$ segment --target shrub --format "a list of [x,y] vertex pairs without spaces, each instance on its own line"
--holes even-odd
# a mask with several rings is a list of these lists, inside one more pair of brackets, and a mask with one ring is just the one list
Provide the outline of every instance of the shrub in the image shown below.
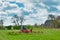
[[0,30],[3,30],[4,28],[4,26],[0,26]]

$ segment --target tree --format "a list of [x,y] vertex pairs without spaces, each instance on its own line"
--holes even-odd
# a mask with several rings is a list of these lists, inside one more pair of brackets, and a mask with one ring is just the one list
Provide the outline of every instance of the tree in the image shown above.
[[15,27],[17,25],[15,19],[12,17],[11,19],[13,20],[12,23],[15,23]]
[[49,14],[48,17],[49,20],[55,20],[55,16],[51,14]]
[[[13,20],[12,23],[15,23],[15,26],[19,26],[19,21],[18,23],[19,19],[18,15],[14,15],[11,19]],[[13,27],[10,28],[13,29]]]
[[14,15],[12,19],[14,19],[13,22],[14,24],[15,22],[15,25],[19,26],[19,20],[21,24],[21,31],[23,29],[22,25],[23,26],[22,24],[24,20],[24,15],[22,15],[19,17],[18,15]]
[[22,25],[23,26],[22,24],[24,20],[24,15],[21,15],[20,17],[21,29],[22,31],[23,29]]
[[0,21],[0,29],[3,29],[3,25],[4,23],[2,18]]
[[3,26],[3,20],[1,18],[0,22],[0,26]]
[[53,25],[53,27],[57,27],[57,21],[54,15],[50,14],[48,15],[48,19],[52,21]]
[[60,16],[57,16],[56,21],[57,19],[57,23],[59,29],[60,27]]
[[36,28],[38,26],[36,22],[34,25]]
[[19,16],[17,15],[15,15],[13,16],[14,20],[13,22],[18,26],[19,26],[19,21],[18,23],[19,19]]
[[[20,17],[18,15],[14,15],[13,18],[15,20],[12,22],[15,23],[17,26],[19,26],[19,22],[21,24],[21,31],[24,28],[22,27],[23,25],[22,25],[24,20],[24,15],[21,15]],[[19,21],[20,21],[20,22]]]

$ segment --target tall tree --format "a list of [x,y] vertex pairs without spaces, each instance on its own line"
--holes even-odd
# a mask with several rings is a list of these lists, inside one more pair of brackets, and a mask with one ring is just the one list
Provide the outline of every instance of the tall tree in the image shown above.
[[22,26],[24,19],[24,15],[21,15],[20,17],[21,29],[22,31],[23,29],[23,24]]
[[12,23],[15,23],[15,27],[17,25],[15,20],[12,16],[11,20],[12,18]]
[[56,16],[58,17],[56,18],[58,27],[60,28],[60,16]]
[[15,21],[14,20],[15,24],[17,24],[18,27],[19,25],[19,21],[18,23],[19,19],[19,16],[17,15],[15,15],[13,16]]
[[4,23],[2,18],[0,21],[0,29],[3,29],[3,25]]
[[23,29],[23,25],[22,25],[24,21],[24,15],[22,15],[19,17],[18,15],[14,15],[13,18],[15,18],[14,23],[15,21],[15,25],[16,23],[18,27],[19,23],[20,20],[21,27],[21,31]]
[[0,22],[0,26],[3,26],[3,19],[1,19]]
[[48,19],[52,21],[53,25],[53,27],[57,27],[57,21],[54,15],[50,14],[49,16],[48,14]]

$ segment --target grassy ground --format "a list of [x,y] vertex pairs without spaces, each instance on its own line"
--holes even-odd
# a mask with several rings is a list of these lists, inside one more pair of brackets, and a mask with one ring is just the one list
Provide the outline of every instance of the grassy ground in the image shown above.
[[[60,40],[60,29],[33,29],[34,32],[32,33],[26,33],[14,34],[7,34],[12,30],[0,30],[0,40]],[[14,30],[16,32],[19,30]]]

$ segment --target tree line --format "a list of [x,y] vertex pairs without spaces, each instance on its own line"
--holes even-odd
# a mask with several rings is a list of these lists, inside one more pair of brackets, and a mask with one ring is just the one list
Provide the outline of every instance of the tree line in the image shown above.
[[[15,24],[14,26],[9,25],[11,26],[7,26],[5,27],[3,26],[4,22],[4,20],[2,18],[0,21],[0,29],[6,29],[4,28],[13,29],[21,29],[22,31],[23,27],[22,23],[23,24],[24,20],[25,22],[24,15],[18,16],[19,15],[15,15],[10,19],[14,20],[11,22]],[[54,28],[60,28],[60,16],[57,16],[50,14],[49,13],[48,18],[47,20],[51,20],[53,25],[51,26]],[[46,24],[41,25],[43,26],[35,24],[34,25],[34,27],[43,27],[44,29],[45,25]],[[33,24],[32,26],[30,25],[23,25],[25,26],[27,26],[27,28],[32,27],[33,27]]]

